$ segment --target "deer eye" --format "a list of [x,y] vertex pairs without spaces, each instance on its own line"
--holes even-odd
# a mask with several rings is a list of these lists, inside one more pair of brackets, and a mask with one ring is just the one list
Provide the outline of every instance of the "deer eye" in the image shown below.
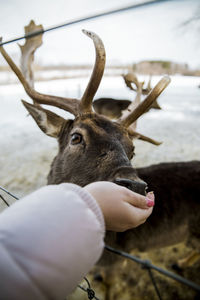
[[133,152],[130,157],[130,161],[135,155],[135,153]]
[[130,155],[130,161],[135,155],[135,151],[134,153],[135,147],[134,148],[133,146],[132,151]]
[[82,139],[82,135],[78,133],[74,133],[73,135],[72,133],[71,140],[71,144],[75,145],[81,143]]

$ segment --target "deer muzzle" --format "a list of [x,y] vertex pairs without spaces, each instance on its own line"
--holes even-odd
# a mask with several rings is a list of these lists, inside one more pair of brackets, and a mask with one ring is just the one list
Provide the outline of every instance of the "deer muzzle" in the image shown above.
[[141,181],[132,180],[124,178],[117,178],[113,181],[117,184],[125,187],[133,191],[142,195],[146,195],[147,185],[144,181],[141,180]]

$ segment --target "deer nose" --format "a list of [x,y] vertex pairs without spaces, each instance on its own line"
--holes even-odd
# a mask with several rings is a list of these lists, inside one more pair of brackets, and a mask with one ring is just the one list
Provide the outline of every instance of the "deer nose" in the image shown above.
[[117,178],[113,181],[117,184],[125,187],[133,191],[142,195],[146,195],[147,185],[144,181],[137,181],[124,178]]

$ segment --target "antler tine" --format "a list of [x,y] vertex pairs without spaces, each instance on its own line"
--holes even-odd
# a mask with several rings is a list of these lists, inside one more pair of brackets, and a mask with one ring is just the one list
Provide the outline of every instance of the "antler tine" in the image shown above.
[[[34,56],[36,51],[42,44],[43,35],[41,34],[31,38],[25,38],[25,43],[22,45],[18,44],[19,48],[20,46],[21,54],[20,68],[22,72],[22,73],[28,82],[31,87],[34,88],[34,75],[33,68]],[[42,31],[44,26],[40,25],[36,25],[34,21],[32,19],[28,25],[24,27],[25,33],[26,35],[35,31]]]
[[124,75],[123,73],[122,76],[127,87],[132,90],[135,91],[137,91],[137,89],[136,89],[130,84],[134,83],[137,88],[139,87],[139,83],[137,77],[132,73],[128,73]]
[[129,127],[128,130],[129,135],[133,138],[139,139],[143,141],[148,142],[157,146],[161,145],[162,143],[163,142],[157,141],[147,136],[143,135],[139,133],[134,130],[131,130],[133,129]]
[[101,81],[104,72],[106,57],[104,46],[102,41],[101,40],[95,33],[84,30],[82,30],[84,34],[85,34],[93,40],[96,52],[96,59],[95,64],[90,80],[86,89],[82,97],[80,105],[80,108],[82,112],[91,112],[92,110],[92,101],[95,95]]
[[[143,88],[145,82],[144,81],[140,82],[137,77],[133,72],[130,72],[126,74],[122,74],[122,76],[126,85],[129,89],[135,91],[133,92],[138,92],[139,88],[141,90],[141,94],[144,95],[148,95],[152,88],[151,87],[151,78],[150,76],[148,84],[146,88]],[[136,88],[135,89],[132,85],[132,83],[135,84]]]
[[123,118],[123,115],[122,118],[118,119],[118,122],[122,125],[127,128],[134,122],[143,114],[144,114],[146,110],[150,107],[155,100],[163,91],[168,85],[169,84],[171,80],[168,76],[164,76],[151,91],[150,93],[143,102],[142,102],[128,115]]
[[[66,98],[48,95],[39,93],[32,88],[31,87],[25,78],[20,70],[7,53],[3,47],[4,46],[0,46],[0,51],[3,56],[11,68],[18,78],[22,84],[27,94],[36,102],[40,104],[44,104],[58,107],[59,108],[68,111],[76,116],[78,114],[79,104],[80,101],[78,99],[70,98]],[[2,39],[0,39],[1,43]]]
[[150,75],[147,87],[148,92],[149,90],[150,92],[152,88],[151,87],[151,83],[152,75]]

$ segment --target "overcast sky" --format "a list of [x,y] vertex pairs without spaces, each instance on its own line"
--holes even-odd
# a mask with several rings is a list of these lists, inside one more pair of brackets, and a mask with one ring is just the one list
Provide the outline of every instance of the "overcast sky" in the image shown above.
[[[47,33],[44,37],[44,44],[37,52],[37,61],[44,64],[56,64],[93,63],[94,59],[94,50],[91,40],[82,33],[82,28],[96,32],[100,36],[104,43],[107,55],[107,63],[129,63],[136,62],[147,59],[164,60],[171,60],[177,62],[188,63],[192,68],[200,67],[200,49],[199,32],[195,26],[185,27],[180,27],[180,24],[195,14],[199,8],[200,0],[175,0],[141,8],[116,14],[86,22]],[[0,33],[4,41],[24,34],[23,27],[28,24],[31,19],[34,19],[37,24],[43,24],[44,28],[63,23],[88,15],[132,4],[139,1],[131,0],[41,0],[0,0]],[[16,55],[19,52],[17,44],[4,46],[9,53]],[[0,66],[4,60],[0,57]]]

